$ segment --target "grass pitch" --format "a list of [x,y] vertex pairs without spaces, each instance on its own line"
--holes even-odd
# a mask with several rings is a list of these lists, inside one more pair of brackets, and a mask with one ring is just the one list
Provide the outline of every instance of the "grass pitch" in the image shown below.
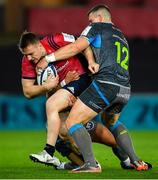
[[[153,164],[153,169],[148,171],[140,172],[133,170],[122,170],[119,164],[118,160],[112,153],[111,148],[104,146],[105,145],[94,144],[94,149],[95,155],[101,164],[103,172],[98,174],[93,173],[93,174],[86,173],[78,174],[72,174],[65,170],[56,170],[49,166],[49,167],[42,164],[34,163],[28,159],[30,153],[34,153],[39,152],[43,149],[45,142],[46,135],[44,131],[9,131],[11,132],[2,131],[0,134],[0,179],[158,179],[158,132],[154,131],[138,131],[140,132],[132,131],[131,134],[136,152],[142,159],[149,162]],[[62,157],[56,153],[59,158],[66,161],[67,159]]]

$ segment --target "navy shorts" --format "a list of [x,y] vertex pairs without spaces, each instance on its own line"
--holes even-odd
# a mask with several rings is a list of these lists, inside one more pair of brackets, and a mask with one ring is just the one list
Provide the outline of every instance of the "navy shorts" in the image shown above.
[[79,76],[81,77],[77,80],[73,81],[69,83],[63,87],[62,88],[67,90],[71,93],[76,97],[78,96],[90,85],[91,81],[91,77],[86,73]]
[[108,82],[101,82],[98,80],[93,80],[89,87],[79,96],[79,98],[82,102],[93,110],[98,113],[102,111],[105,111],[110,114],[116,114],[121,112],[123,108],[127,103],[129,99],[130,95],[130,87],[127,87],[119,85],[114,83]]

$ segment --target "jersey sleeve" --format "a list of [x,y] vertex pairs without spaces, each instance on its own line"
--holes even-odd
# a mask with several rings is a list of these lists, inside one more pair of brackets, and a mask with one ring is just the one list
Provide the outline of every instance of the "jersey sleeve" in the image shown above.
[[53,49],[57,49],[55,50],[59,49],[59,48],[69,44],[75,41],[75,37],[72,35],[64,33],[56,33],[55,35],[49,36],[49,43]]
[[90,25],[86,27],[81,34],[80,37],[85,37],[88,41],[90,45],[95,39],[96,35],[96,33],[95,35],[93,25]]
[[100,48],[101,46],[101,34],[99,30],[96,26],[95,24],[90,24],[92,25],[87,26],[81,34],[80,38],[81,37],[85,37],[89,43],[91,45],[97,48]]
[[22,60],[21,71],[23,80],[24,79],[36,79],[36,75],[37,77],[35,69],[35,65],[33,64],[24,56]]

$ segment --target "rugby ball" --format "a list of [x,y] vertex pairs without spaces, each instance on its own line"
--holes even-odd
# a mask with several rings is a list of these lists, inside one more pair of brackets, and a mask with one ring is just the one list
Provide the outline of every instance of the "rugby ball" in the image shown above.
[[51,77],[56,77],[57,76],[57,72],[56,69],[52,63],[51,64],[47,64],[49,65],[44,69],[40,75],[37,75],[37,81],[38,85],[43,85],[44,82],[45,84],[45,82],[50,74],[51,75],[53,76]]

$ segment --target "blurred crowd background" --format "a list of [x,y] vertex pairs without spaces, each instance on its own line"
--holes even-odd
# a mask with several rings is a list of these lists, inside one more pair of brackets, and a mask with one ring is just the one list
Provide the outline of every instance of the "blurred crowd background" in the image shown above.
[[[22,100],[21,77],[21,60],[22,56],[18,49],[17,45],[21,34],[24,30],[32,31],[42,36],[45,35],[58,32],[64,32],[79,35],[88,23],[87,12],[91,7],[97,4],[107,4],[111,10],[113,22],[122,30],[127,37],[130,47],[130,68],[132,91],[134,99],[130,105],[126,114],[128,117],[130,113],[133,117],[135,123],[136,121],[142,127],[150,127],[150,123],[152,128],[158,128],[158,78],[158,25],[157,21],[158,15],[158,0],[0,0],[0,65],[0,128],[11,127],[11,128],[17,125],[15,121],[23,123],[27,125],[35,119],[39,119],[39,113],[34,110],[36,105],[40,106],[38,110],[44,108],[44,103],[43,99],[37,102],[34,101],[35,104],[30,105],[30,101]],[[15,113],[20,108],[21,114]],[[22,117],[27,120],[22,121]],[[42,106],[38,105],[42,102]]]
[[81,32],[88,23],[87,16],[86,14],[89,8],[97,4],[105,3],[110,7],[114,23],[119,26],[126,35],[129,42],[131,51],[130,68],[132,87],[132,92],[158,92],[157,74],[158,60],[158,25],[157,21],[158,15],[158,0],[0,0],[0,52],[1,62],[0,71],[1,75],[0,82],[0,93],[8,93],[21,94],[20,73],[21,54],[19,52],[17,46],[20,35],[24,30],[33,31],[40,35],[43,35],[58,32],[65,32],[75,34],[80,34]]

